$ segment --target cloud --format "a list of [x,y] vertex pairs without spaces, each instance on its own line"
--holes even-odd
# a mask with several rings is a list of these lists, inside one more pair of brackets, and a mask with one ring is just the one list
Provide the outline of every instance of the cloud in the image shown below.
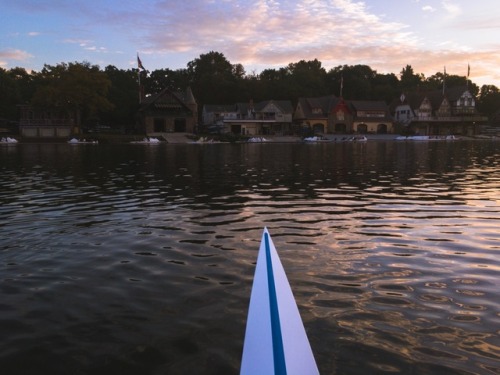
[[5,50],[0,50],[0,67],[6,67],[10,65],[8,62],[12,60],[17,61],[21,61],[25,62],[26,61],[33,57],[32,55],[25,51],[24,51],[17,49],[3,49]]
[[485,16],[479,17],[470,16],[465,19],[460,20],[454,27],[458,29],[465,30],[463,29],[470,30],[474,31],[475,30],[495,29],[500,32],[500,25],[498,21],[498,17],[494,15],[490,15],[486,17]]
[[457,17],[462,14],[462,10],[460,6],[452,1],[450,0],[442,0],[441,5],[446,14],[446,17],[452,19]]
[[[384,16],[375,14],[366,2],[351,0],[303,0],[284,2],[257,0],[252,3],[228,0],[224,2],[195,0],[188,2],[162,2],[146,10],[148,14],[141,17],[149,21],[136,26],[143,33],[134,41],[142,46],[138,48],[143,54],[172,56],[179,53],[196,58],[199,54],[215,51],[221,52],[233,63],[241,63],[249,73],[268,68],[279,68],[302,59],[309,60],[317,58],[327,70],[340,65],[366,64],[381,73],[399,73],[404,66],[411,64],[417,72],[422,72],[428,76],[442,70],[442,66],[446,64],[451,74],[454,69],[459,73],[466,61],[475,62],[477,77],[487,74],[486,62],[495,60],[494,46],[474,56],[470,49],[454,40],[444,41],[438,45],[426,43],[413,27],[399,22],[394,22]],[[440,2],[447,15],[447,19],[459,16],[462,12],[461,7],[449,0]],[[421,9],[430,13],[438,11],[435,7],[423,5]],[[121,19],[127,24],[127,20],[128,14],[122,14]]]
[[87,51],[96,52],[106,53],[108,51],[107,47],[103,47],[103,46],[99,47],[95,45],[94,41],[85,39],[67,39],[63,40],[64,43],[73,44],[78,44],[78,46]]
[[[133,65],[136,51],[149,56],[150,68],[180,68],[203,53],[214,51],[223,53],[232,64],[241,63],[247,71],[258,71],[268,68],[278,68],[300,60],[318,59],[326,69],[341,65],[367,64],[379,72],[397,72],[410,63],[418,73],[433,74],[445,65],[451,69],[454,63],[458,70],[463,61],[475,63],[477,73],[488,70],[498,71],[498,44],[494,36],[499,29],[497,19],[485,5],[461,3],[457,0],[411,0],[415,9],[425,13],[421,19],[417,15],[409,17],[403,12],[389,10],[374,0],[295,0],[291,1],[269,0],[205,0],[173,1],[167,0],[122,2],[110,1],[97,3],[79,0],[68,3],[62,0],[26,0],[26,2],[14,2],[9,6],[27,10],[39,21],[50,18],[56,21],[28,27],[42,31],[47,44],[55,34],[57,39],[50,42],[59,47],[63,36],[67,36],[63,43],[74,44],[76,48],[58,49],[63,59],[75,52],[87,59],[107,53],[106,63],[119,64],[126,60],[122,57],[113,59],[112,54],[129,55]],[[424,25],[421,21],[432,17],[434,22]],[[34,30],[32,36],[38,36]]]
[[223,52],[230,58],[244,64],[253,64],[267,62],[273,64],[286,64],[301,56],[314,58],[336,55],[338,59],[344,54],[365,46],[373,46],[372,51],[377,55],[377,48],[401,43],[407,46],[416,46],[420,41],[404,24],[385,20],[369,12],[365,3],[348,0],[303,0],[291,2],[282,2],[258,0],[250,3],[227,1],[222,7],[219,2],[191,1],[160,4],[148,18],[147,33],[142,42],[148,45],[142,49],[160,53],[189,52],[194,55],[212,50]]
[[4,50],[0,50],[0,59],[16,60],[21,61],[27,60],[33,56],[27,52],[17,49],[6,49]]
[[84,46],[93,41],[85,39],[79,39],[67,38],[63,40],[63,43],[75,44],[79,44],[80,46]]

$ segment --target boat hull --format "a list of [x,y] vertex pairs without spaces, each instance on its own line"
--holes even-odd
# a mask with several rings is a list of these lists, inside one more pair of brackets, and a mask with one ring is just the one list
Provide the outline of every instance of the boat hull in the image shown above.
[[241,368],[240,374],[279,374],[298,375],[319,374],[318,370],[295,299],[292,292],[284,270],[269,232],[264,228],[261,242],[250,300]]

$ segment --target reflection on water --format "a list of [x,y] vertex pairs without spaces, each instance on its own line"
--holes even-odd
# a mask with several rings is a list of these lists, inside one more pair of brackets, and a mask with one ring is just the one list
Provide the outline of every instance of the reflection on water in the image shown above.
[[401,143],[377,141],[364,144],[240,144],[132,146],[128,145],[73,146],[64,144],[21,144],[0,149],[0,333],[2,338],[0,365],[7,373],[144,374],[238,374],[250,288],[262,227],[268,226],[286,269],[322,374],[408,373],[493,374],[500,372],[500,294],[499,290],[500,153],[496,142]]

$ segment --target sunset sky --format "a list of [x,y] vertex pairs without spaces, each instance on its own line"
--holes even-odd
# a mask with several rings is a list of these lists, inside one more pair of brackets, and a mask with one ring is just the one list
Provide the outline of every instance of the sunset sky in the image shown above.
[[404,66],[410,64],[416,73],[422,73],[427,77],[446,68],[446,73],[466,76],[470,64],[470,79],[478,85],[493,84],[500,88],[500,8],[496,0],[293,0],[289,1],[279,0],[165,0],[161,1],[93,0],[0,0],[0,67],[8,69],[18,66],[38,71],[46,64],[54,65],[61,62],[87,61],[103,68],[108,65],[129,69],[137,66],[136,57],[138,52],[146,69],[153,70],[162,68],[179,69],[202,54],[212,51],[221,52],[232,64],[241,63],[248,74],[257,73],[267,68],[280,68],[297,61],[318,59],[327,70],[340,65],[366,64],[378,72],[399,74]]

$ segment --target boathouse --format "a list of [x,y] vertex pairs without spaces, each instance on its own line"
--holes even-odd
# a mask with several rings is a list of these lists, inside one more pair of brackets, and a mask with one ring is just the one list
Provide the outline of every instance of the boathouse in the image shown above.
[[459,135],[472,136],[478,134],[480,125],[487,123],[487,117],[480,115],[477,110],[475,99],[467,87],[462,86],[443,90],[435,90],[427,92],[411,92],[402,94],[400,98],[393,103],[394,119],[403,132],[424,135]]
[[19,130],[20,136],[28,138],[42,138],[46,139],[57,138],[67,138],[72,134],[78,134],[79,132],[75,120],[68,111],[53,109],[40,109],[27,104],[18,106],[20,115],[19,126]]
[[145,97],[141,101],[138,117],[139,128],[147,135],[161,135],[161,133],[181,132],[188,133],[193,133],[196,131],[198,115],[197,104],[190,88],[188,88],[184,91],[174,92],[167,88],[156,94]]
[[299,98],[294,114],[294,122],[297,123],[303,132],[311,132],[315,134],[337,133],[341,134],[356,133],[360,134],[373,133],[383,134],[388,133],[393,133],[393,122],[387,104],[382,101],[350,101],[331,95],[330,96],[307,98]]
[[291,133],[293,107],[290,101],[284,100],[269,100],[256,103],[252,101],[245,103],[237,103],[233,105],[205,105],[203,109],[203,124],[205,128],[211,130],[215,129],[217,132],[247,135],[287,135]]

